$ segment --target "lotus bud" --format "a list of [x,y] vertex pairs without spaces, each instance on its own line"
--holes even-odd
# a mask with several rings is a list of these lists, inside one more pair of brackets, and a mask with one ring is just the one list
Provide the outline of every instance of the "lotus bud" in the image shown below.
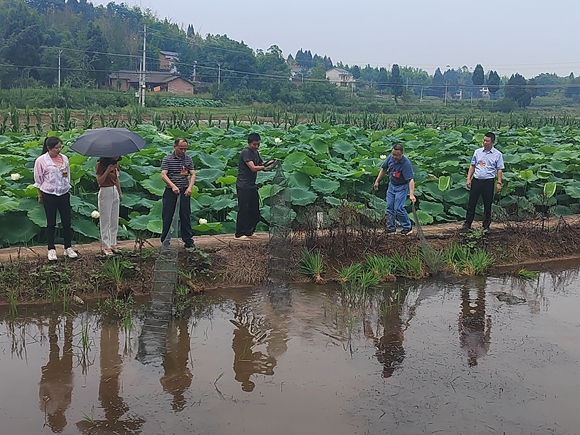
[[277,136],[274,140],[274,142],[277,144],[279,144],[283,141],[278,137]]
[[91,213],[91,217],[94,219],[98,219],[100,216],[99,212],[96,210],[95,210]]
[[207,219],[200,218],[199,221],[199,223],[200,225],[207,224]]
[[20,174],[16,173],[12,173],[14,174],[11,174],[11,179],[14,181],[16,181],[20,179],[21,178]]
[[380,159],[384,159],[383,160],[387,158],[387,156],[383,154],[384,155],[380,155]]

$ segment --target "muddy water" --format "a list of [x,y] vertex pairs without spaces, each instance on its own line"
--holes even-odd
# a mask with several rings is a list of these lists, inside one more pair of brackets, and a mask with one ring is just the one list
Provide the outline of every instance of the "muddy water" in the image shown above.
[[[210,312],[169,323],[166,353],[147,365],[135,359],[144,318],[135,318],[133,331],[103,321],[89,312],[66,316],[46,311],[20,308],[21,317],[0,324],[0,434],[317,434],[580,434],[580,284],[577,270],[543,273],[532,283],[511,278],[459,279],[395,284],[364,300],[329,287],[299,286],[269,291],[262,289],[225,290]],[[90,345],[83,350],[82,339],[87,336]]]

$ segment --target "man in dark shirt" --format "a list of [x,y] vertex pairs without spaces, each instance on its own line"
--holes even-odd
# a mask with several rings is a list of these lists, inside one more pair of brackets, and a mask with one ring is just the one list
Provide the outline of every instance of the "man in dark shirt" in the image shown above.
[[416,200],[414,193],[414,177],[412,165],[408,158],[403,155],[403,146],[400,144],[395,144],[392,149],[391,155],[386,158],[376,179],[374,185],[374,190],[378,190],[379,182],[386,173],[389,178],[389,183],[386,195],[387,209],[386,207],[387,221],[387,234],[396,234],[396,220],[402,226],[401,235],[410,235],[412,232],[412,226],[407,212],[404,207],[407,195],[414,204]]
[[236,184],[238,203],[238,211],[236,223],[236,231],[235,235],[236,239],[246,239],[254,234],[257,224],[260,220],[259,201],[258,189],[256,184],[257,172],[265,170],[264,164],[258,152],[260,144],[261,138],[258,133],[251,133],[248,137],[248,146],[242,150],[239,158],[238,167],[238,174]]
[[178,198],[180,202],[179,216],[180,220],[181,236],[186,248],[194,248],[193,233],[191,226],[191,210],[190,199],[196,176],[193,167],[192,159],[186,155],[188,144],[183,138],[177,138],[174,142],[174,152],[164,157],[161,168],[161,178],[165,182],[166,186],[162,199],[162,211],[163,231],[161,237],[162,242],[169,241],[168,235],[170,230],[173,217]]

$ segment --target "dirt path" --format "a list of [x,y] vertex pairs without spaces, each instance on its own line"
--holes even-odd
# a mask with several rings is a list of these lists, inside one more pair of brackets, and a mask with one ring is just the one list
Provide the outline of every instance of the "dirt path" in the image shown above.
[[[211,248],[224,248],[232,246],[241,246],[251,244],[258,244],[263,245],[268,242],[269,236],[266,232],[257,233],[250,239],[242,241],[236,240],[233,234],[196,236],[194,239],[197,246],[202,249]],[[15,247],[0,249],[0,263],[12,261],[16,259],[39,259],[46,258],[47,252],[46,246],[33,246],[29,247]],[[423,226],[422,230],[426,238],[431,239],[449,240],[458,234],[462,222],[447,223]],[[76,244],[72,247],[82,256],[94,256],[101,253],[100,240],[89,244]],[[504,223],[492,223],[493,239],[499,240],[503,236],[510,237],[511,233]],[[564,217],[566,224],[572,227],[580,227],[580,214]],[[144,240],[144,248],[151,247],[160,248],[161,244],[158,237]],[[138,247],[134,240],[119,241],[120,248],[133,250]],[[558,218],[553,218],[545,223],[548,228],[558,224]],[[60,258],[63,254],[63,245],[57,245],[57,254]],[[476,222],[473,226],[474,230],[479,228],[480,223]],[[571,258],[570,254],[563,253],[562,258]],[[416,230],[412,237],[417,237]],[[534,263],[537,259],[531,259]],[[394,237],[404,237],[398,235]],[[178,246],[182,246],[181,241]]]

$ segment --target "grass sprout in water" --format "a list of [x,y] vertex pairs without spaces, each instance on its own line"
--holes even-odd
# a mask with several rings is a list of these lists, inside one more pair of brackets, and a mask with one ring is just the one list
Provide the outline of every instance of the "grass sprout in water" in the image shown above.
[[537,279],[540,275],[536,272],[525,269],[521,269],[516,272],[516,276],[521,279],[523,280],[530,281]]
[[361,263],[354,263],[345,267],[338,272],[338,276],[341,283],[351,283],[355,281],[363,271],[363,267]]
[[365,259],[365,269],[370,272],[378,276],[379,281],[396,281],[396,278],[393,272],[394,271],[394,267],[392,258],[387,256],[373,255],[367,255]]
[[322,284],[327,281],[321,277],[325,270],[324,263],[320,251],[315,252],[311,252],[308,250],[303,250],[302,257],[299,262],[299,269],[302,274],[311,278],[314,282],[318,284]]

